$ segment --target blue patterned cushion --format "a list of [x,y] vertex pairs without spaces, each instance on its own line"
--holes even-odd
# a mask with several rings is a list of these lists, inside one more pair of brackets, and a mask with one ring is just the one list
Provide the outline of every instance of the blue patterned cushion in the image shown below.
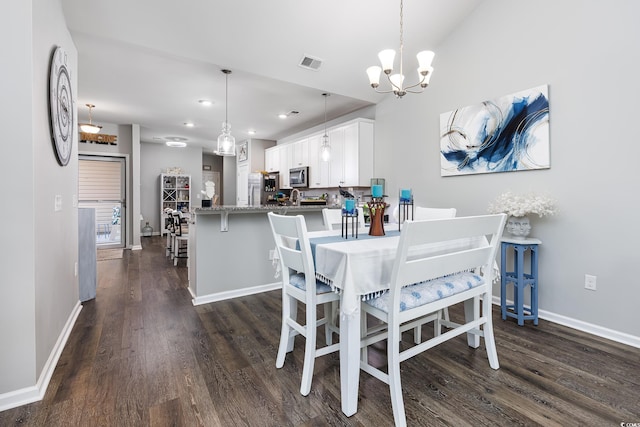
[[[295,287],[302,290],[306,290],[306,286],[305,277],[304,273],[299,273],[290,276],[290,280],[289,283]],[[321,282],[316,279],[316,293],[319,294],[330,292],[333,292],[330,286]]]
[[[474,288],[484,283],[484,279],[480,276],[470,272],[464,272],[446,276],[407,286],[401,289],[400,307],[400,311],[403,311],[418,307],[437,300],[454,295],[468,289]],[[385,291],[384,295],[365,301],[366,303],[387,313],[389,313],[390,293]]]

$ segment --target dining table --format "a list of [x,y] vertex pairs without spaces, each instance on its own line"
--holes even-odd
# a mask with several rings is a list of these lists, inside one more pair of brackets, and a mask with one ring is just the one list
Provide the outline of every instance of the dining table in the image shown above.
[[[361,330],[360,304],[364,300],[378,296],[389,289],[400,237],[396,223],[386,226],[384,236],[368,236],[368,228],[361,229],[357,239],[352,238],[344,239],[339,232],[334,230],[308,232],[317,279],[331,286],[333,290],[341,295],[340,304],[340,360],[341,406],[344,415],[351,416],[357,412],[358,394],[360,370],[360,352]],[[421,254],[427,253],[432,254],[453,248],[468,247],[476,247],[487,244],[484,236],[479,238],[463,239],[442,243],[424,245],[416,251]]]
[[344,415],[351,416],[357,412],[357,404],[360,369],[360,304],[362,299],[376,296],[388,289],[400,234],[397,229],[387,229],[385,236],[368,236],[368,227],[360,230],[358,238],[343,239],[339,230],[308,232],[315,263],[316,277],[321,281],[328,284],[341,295],[340,306],[340,361],[341,405]]

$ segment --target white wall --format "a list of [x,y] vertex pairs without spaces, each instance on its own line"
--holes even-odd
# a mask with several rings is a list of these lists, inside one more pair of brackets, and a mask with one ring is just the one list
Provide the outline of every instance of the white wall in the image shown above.
[[[0,393],[6,392],[34,384],[36,379],[35,364],[35,275],[33,269],[35,257],[35,241],[34,220],[35,211],[34,188],[34,138],[31,120],[33,101],[31,85],[32,63],[32,37],[31,4],[23,0],[9,0],[11,13],[0,13],[0,32],[2,39],[14,41],[3,45],[3,55],[11,60],[11,67],[6,67],[0,80],[0,89],[7,101],[0,104],[0,127],[4,130],[5,146],[8,141],[12,142],[11,150],[0,157],[0,172],[3,182],[12,182],[20,184],[6,186],[5,196],[22,212],[18,216],[7,209],[2,209],[0,215],[3,224],[13,224],[4,228],[4,238],[13,245],[0,245],[0,263],[3,271],[0,283],[0,340],[2,347],[0,354]],[[47,145],[48,153],[53,154],[52,149]]]
[[[201,148],[172,148],[162,144],[141,142],[140,147],[140,193],[141,197],[140,206],[140,212],[144,219],[152,226],[155,234],[160,231],[160,176],[167,168],[182,167],[183,173],[191,175],[191,190],[192,206],[199,207],[201,203],[200,194],[202,187],[202,162],[203,156]],[[140,224],[134,220],[134,225],[143,226],[144,222]]]
[[[640,81],[637,77],[637,66],[640,62],[640,27],[635,23],[640,13],[640,3],[632,0],[595,1],[573,0],[541,0],[534,2],[503,0],[485,0],[461,27],[436,49],[435,72],[429,88],[421,95],[406,95],[401,101],[391,97],[378,105],[376,116],[376,148],[375,175],[387,178],[388,188],[413,187],[419,205],[458,208],[458,215],[486,214],[488,202],[505,191],[550,193],[558,200],[559,214],[545,219],[532,218],[534,236],[543,241],[540,251],[540,310],[561,321],[563,316],[640,338],[640,324],[637,320],[637,303],[640,299],[640,289],[632,267],[638,262],[637,242],[640,238],[640,227],[636,214],[640,206],[638,159],[640,155],[640,146],[633,130],[640,108],[637,103]],[[546,170],[440,178],[438,114],[542,84],[549,84],[551,169]],[[584,289],[584,273],[597,275],[597,292]],[[500,295],[497,286],[493,295]]]
[[[74,143],[70,162],[65,168],[58,165],[50,137],[48,117],[48,74],[51,55],[56,45],[62,46],[67,52],[72,81],[72,90],[77,92],[77,52],[66,26],[59,1],[41,0],[9,0],[4,3],[0,21],[0,33],[7,42],[3,50],[3,58],[10,58],[11,66],[3,67],[2,91],[7,101],[0,106],[0,118],[7,150],[1,161],[2,180],[7,184],[7,197],[3,214],[3,224],[12,224],[4,229],[6,242],[0,255],[3,270],[0,297],[0,405],[6,395],[22,389],[34,389],[51,359],[56,345],[78,302],[78,283],[74,273],[74,265],[78,257],[78,233],[77,210],[71,203],[77,192],[77,139]],[[56,194],[62,197],[62,209],[54,213],[54,201]]]

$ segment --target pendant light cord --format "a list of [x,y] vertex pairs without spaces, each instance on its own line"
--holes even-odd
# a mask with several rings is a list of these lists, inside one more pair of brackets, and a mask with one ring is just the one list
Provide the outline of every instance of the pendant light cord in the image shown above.
[[325,115],[324,119],[324,127],[325,132],[324,133],[326,137],[327,135],[327,97],[329,96],[328,93],[324,93],[323,95],[325,98],[325,106],[324,110]]

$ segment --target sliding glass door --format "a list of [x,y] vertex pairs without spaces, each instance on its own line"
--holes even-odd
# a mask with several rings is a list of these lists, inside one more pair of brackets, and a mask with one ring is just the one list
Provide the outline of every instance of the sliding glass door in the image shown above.
[[126,218],[125,211],[126,207],[125,200],[125,159],[121,157],[108,157],[84,155],[79,155],[79,175],[78,206],[85,208],[94,208],[96,213],[96,241],[99,248],[115,247],[123,247],[126,241],[124,233],[126,229],[125,222]]

